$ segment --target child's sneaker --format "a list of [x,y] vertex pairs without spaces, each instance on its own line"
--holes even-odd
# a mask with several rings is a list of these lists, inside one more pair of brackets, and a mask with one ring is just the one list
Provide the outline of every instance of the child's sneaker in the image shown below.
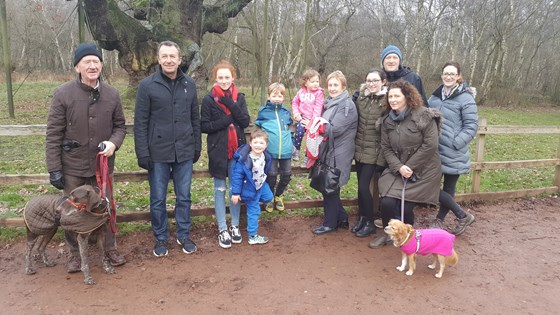
[[232,240],[227,230],[222,230],[219,234],[218,236],[219,246],[223,248],[230,248],[231,246],[231,242]]
[[300,165],[300,167],[305,168],[307,168],[307,164],[309,160],[310,159],[306,156],[305,155]]
[[292,154],[292,160],[295,161],[299,161],[300,150],[295,149],[295,147],[293,147]]
[[265,207],[265,210],[270,213],[271,212],[274,210],[274,203],[275,205],[274,198],[273,200],[267,203]]
[[238,244],[242,242],[242,236],[240,232],[239,227],[237,226],[232,225],[231,227],[230,225],[230,231],[231,235],[232,243]]
[[276,209],[280,211],[284,211],[285,209],[284,201],[283,200],[283,196],[275,196],[274,199]]
[[266,244],[269,240],[267,236],[253,235],[255,236],[250,236],[248,240],[248,243],[251,245]]

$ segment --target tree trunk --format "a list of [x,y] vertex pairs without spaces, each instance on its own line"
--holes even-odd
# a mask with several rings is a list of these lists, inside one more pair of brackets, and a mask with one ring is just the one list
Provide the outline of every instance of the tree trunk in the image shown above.
[[[129,83],[130,87],[136,87],[139,81],[154,71],[157,65],[157,44],[164,40],[171,40],[180,45],[184,64],[181,66],[190,74],[194,74],[195,78],[205,78],[199,72],[203,62],[200,49],[202,37],[206,32],[221,33],[226,32],[228,25],[228,18],[234,17],[252,0],[218,0],[212,5],[203,5],[203,0],[170,0],[150,1],[150,14],[146,16],[141,16],[137,19],[121,11],[115,0],[83,0],[89,28],[94,38],[103,49],[119,51],[119,62],[121,66],[129,75]],[[146,28],[138,19],[147,19],[149,24]]]

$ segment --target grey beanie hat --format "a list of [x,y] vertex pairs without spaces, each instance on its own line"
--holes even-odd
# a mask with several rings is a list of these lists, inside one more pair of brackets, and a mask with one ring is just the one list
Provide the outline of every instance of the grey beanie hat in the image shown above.
[[97,49],[96,45],[92,43],[81,43],[76,49],[73,64],[75,66],[79,63],[82,58],[88,55],[93,55],[97,56],[100,60],[101,61],[103,61],[101,52]]

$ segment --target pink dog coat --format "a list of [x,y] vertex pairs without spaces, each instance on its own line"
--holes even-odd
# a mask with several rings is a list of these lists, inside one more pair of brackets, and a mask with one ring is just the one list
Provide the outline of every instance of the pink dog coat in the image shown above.
[[[455,239],[455,235],[449,233],[441,229],[423,229],[421,230],[416,230],[416,235],[410,239],[407,243],[400,247],[403,252],[408,255],[415,253],[422,255],[437,254],[444,256],[451,256]],[[419,245],[417,250],[418,243]]]

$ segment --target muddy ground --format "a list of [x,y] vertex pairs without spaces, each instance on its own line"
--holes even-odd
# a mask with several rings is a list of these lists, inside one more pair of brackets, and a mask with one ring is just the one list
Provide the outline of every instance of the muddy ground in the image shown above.
[[[86,286],[81,273],[67,274],[65,270],[66,254],[58,242],[51,242],[47,253],[57,261],[56,267],[48,268],[37,262],[38,273],[31,276],[25,275],[23,267],[24,240],[2,245],[0,252],[0,314],[220,314],[408,314],[558,314],[560,310],[560,278],[558,270],[560,259],[558,224],[560,213],[560,198],[551,197],[542,199],[522,199],[489,204],[478,204],[467,207],[478,219],[454,244],[460,258],[457,267],[447,267],[442,279],[434,278],[434,272],[426,267],[432,258],[420,256],[418,269],[412,277],[394,269],[400,262],[400,251],[392,246],[374,250],[367,247],[370,238],[357,238],[347,230],[320,236],[312,235],[311,228],[321,223],[322,217],[293,217],[261,222],[260,233],[270,236],[270,244],[253,246],[246,244],[247,234],[243,233],[244,243],[223,250],[217,244],[215,226],[207,225],[193,229],[192,236],[200,249],[193,255],[184,255],[171,237],[169,257],[157,258],[152,255],[153,239],[148,231],[118,238],[119,249],[129,261],[113,275],[103,274],[97,250],[91,246],[92,272],[98,285]],[[435,214],[434,210],[417,208],[417,227],[425,227]],[[445,225],[453,226],[451,213]]]

